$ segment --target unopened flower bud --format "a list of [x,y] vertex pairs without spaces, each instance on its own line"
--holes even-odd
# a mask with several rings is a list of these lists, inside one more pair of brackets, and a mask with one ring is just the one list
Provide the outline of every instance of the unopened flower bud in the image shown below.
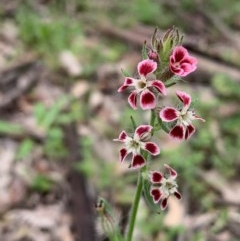
[[98,217],[97,224],[96,222],[98,232],[103,234],[107,236],[108,237],[116,238],[120,235],[116,220],[115,221],[115,217],[113,217],[113,213],[111,209],[111,208],[107,202],[107,201],[102,198],[100,198],[98,202],[95,206],[95,209],[98,215]]
[[159,57],[157,52],[153,50],[150,50],[148,53],[148,58],[158,63],[159,61]]

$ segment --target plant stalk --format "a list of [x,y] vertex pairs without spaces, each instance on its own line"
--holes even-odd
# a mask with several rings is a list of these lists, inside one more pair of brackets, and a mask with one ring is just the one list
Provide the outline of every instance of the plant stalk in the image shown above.
[[134,200],[132,207],[131,214],[129,222],[129,226],[127,236],[127,241],[132,241],[132,238],[135,225],[136,218],[139,204],[142,192],[143,186],[143,179],[141,171],[139,171],[138,175],[138,179],[137,188]]
[[[142,172],[147,170],[145,165],[139,172],[138,175],[137,189],[135,195],[134,201],[132,205],[131,216],[130,216],[128,232],[127,233],[127,237],[126,241],[132,241],[133,232],[134,230],[137,213],[141,196],[143,188],[143,181]],[[154,127],[154,126],[156,116],[155,115],[154,110],[151,110],[150,126],[151,125]],[[147,161],[148,157],[148,153],[146,152],[143,154],[146,161]],[[133,120],[133,126],[136,128],[135,122]],[[154,133],[154,128],[153,129],[152,136]]]

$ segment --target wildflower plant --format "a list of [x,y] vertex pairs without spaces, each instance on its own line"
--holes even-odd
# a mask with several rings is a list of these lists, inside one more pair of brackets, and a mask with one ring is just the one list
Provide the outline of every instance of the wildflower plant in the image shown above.
[[192,120],[200,120],[204,122],[204,119],[196,115],[194,110],[191,106],[191,96],[183,90],[177,90],[176,94],[182,105],[175,107],[160,107],[162,98],[167,98],[167,89],[174,85],[178,84],[181,79],[196,70],[197,66],[197,59],[188,53],[187,49],[182,46],[182,42],[183,38],[174,26],[166,31],[162,38],[158,37],[159,28],[156,28],[151,40],[151,46],[147,48],[145,41],[142,52],[143,59],[137,65],[138,78],[135,78],[123,71],[125,78],[123,85],[118,88],[118,93],[130,89],[130,94],[127,101],[134,112],[138,107],[137,101],[139,97],[139,105],[142,110],[151,112],[149,123],[147,124],[140,123],[137,125],[135,120],[131,117],[133,129],[133,135],[128,134],[124,129],[114,141],[121,142],[122,146],[119,152],[119,162],[128,162],[128,156],[131,155],[129,162],[129,167],[138,173],[138,178],[136,191],[132,206],[126,234],[121,236],[117,229],[115,237],[111,231],[111,240],[119,240],[132,241],[134,228],[140,199],[143,193],[146,200],[152,210],[160,212],[166,208],[170,197],[173,196],[180,201],[181,195],[178,189],[177,178],[177,171],[167,164],[163,164],[160,170],[149,170],[149,164],[153,155],[157,160],[160,153],[160,149],[159,145],[151,140],[154,137],[159,135],[159,131],[163,130],[172,138],[182,141],[186,141],[190,139],[195,132],[195,128],[192,124]]

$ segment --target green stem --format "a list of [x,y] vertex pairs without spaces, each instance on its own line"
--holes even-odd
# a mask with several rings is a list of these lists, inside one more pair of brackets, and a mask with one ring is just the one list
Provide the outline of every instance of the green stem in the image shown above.
[[[151,110],[150,124],[150,125],[154,127],[155,123],[156,116],[154,110]],[[154,133],[154,129],[153,127],[152,134],[153,136]]]
[[[134,230],[137,213],[140,200],[143,188],[143,182],[142,171],[146,171],[146,166],[139,171],[138,176],[137,190],[136,191],[134,201],[132,207],[131,214],[129,222],[129,226],[127,236],[127,241],[132,241],[133,232]],[[155,120],[155,115],[154,110],[151,110],[151,114],[150,125],[154,126]],[[148,157],[148,153],[146,152],[145,151],[144,156],[144,157],[147,162]],[[135,124],[134,121],[133,124]],[[152,135],[154,134],[153,132]]]
[[131,214],[129,222],[129,227],[127,235],[127,241],[132,241],[132,238],[135,224],[138,208],[142,192],[143,186],[142,174],[140,170],[138,174],[138,179],[137,188],[134,200],[132,207]]

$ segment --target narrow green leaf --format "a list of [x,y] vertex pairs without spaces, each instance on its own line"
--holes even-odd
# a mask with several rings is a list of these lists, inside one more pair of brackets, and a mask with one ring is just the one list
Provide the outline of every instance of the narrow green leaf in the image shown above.
[[172,82],[164,85],[166,86],[164,87],[168,87],[167,88],[172,86],[176,84],[176,82]]
[[126,70],[122,69],[121,70],[125,77],[130,77],[131,76]]
[[134,131],[137,127],[137,125],[133,117],[134,116],[130,116],[131,121],[132,123],[132,127],[133,125]]
[[54,183],[47,175],[39,174],[37,175],[36,175],[32,181],[31,186],[32,189],[37,191],[40,192],[49,192],[52,188],[54,184]]
[[68,96],[63,96],[65,97],[60,98],[47,112],[44,118],[40,124],[47,130],[48,130],[57,119],[61,111],[69,102],[70,98],[66,97]]
[[10,123],[6,121],[0,121],[0,134],[18,134],[18,135],[23,133],[23,128],[20,126],[19,125]]
[[44,118],[47,112],[46,106],[42,103],[38,103],[35,105],[34,106],[33,112],[35,117],[37,121],[37,123],[41,123],[41,122]]
[[34,147],[34,142],[30,139],[25,139],[20,145],[17,151],[16,155],[16,159],[23,159],[29,156],[31,153]]

